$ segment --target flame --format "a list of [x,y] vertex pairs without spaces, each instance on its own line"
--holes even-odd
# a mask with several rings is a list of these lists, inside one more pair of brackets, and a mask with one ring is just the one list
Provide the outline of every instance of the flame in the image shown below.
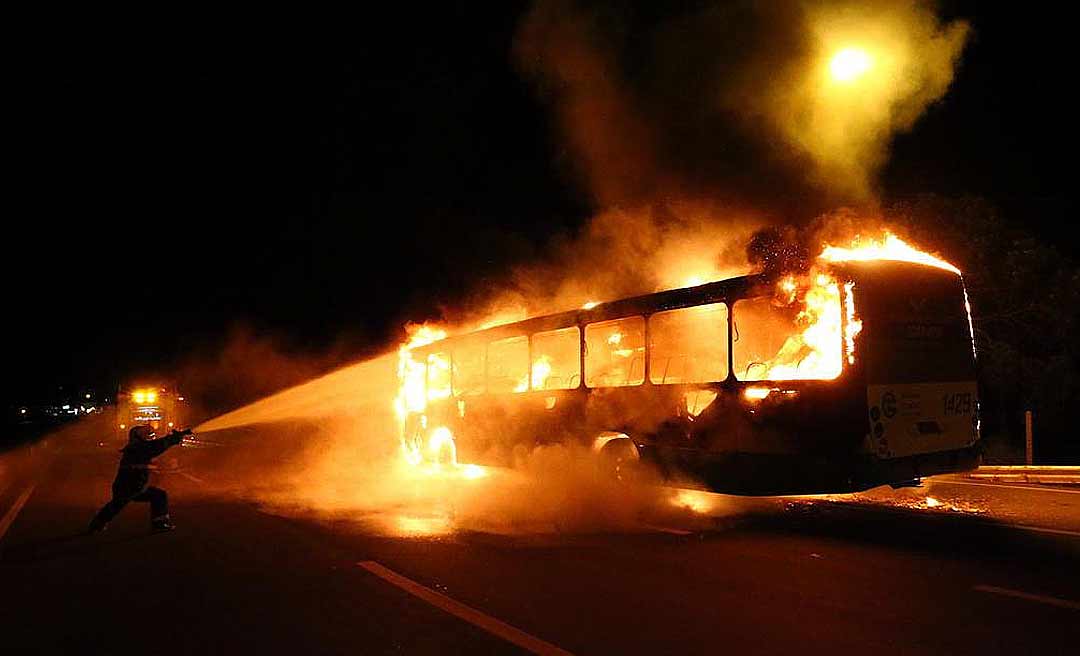
[[845,329],[844,333],[845,343],[845,349],[849,365],[855,363],[855,337],[862,331],[862,321],[856,317],[853,291],[855,283],[850,281],[844,284],[845,298]]
[[[790,305],[801,301],[803,307],[794,320],[800,331],[789,337],[768,365],[763,380],[834,379],[840,375],[845,359],[849,365],[855,363],[855,341],[863,326],[857,315],[853,281],[840,282],[833,274],[820,270],[813,270],[804,280],[790,274],[776,282],[775,301],[783,305]],[[901,261],[931,266],[960,274],[959,269],[945,260],[916,248],[886,230],[880,240],[856,236],[847,247],[825,245],[819,258],[824,262],[867,261]]]
[[833,262],[854,261],[872,261],[876,260],[909,262],[927,265],[951,271],[960,275],[960,270],[948,262],[927,252],[921,251],[905,242],[891,232],[885,231],[883,239],[879,240],[855,236],[849,247],[838,247],[827,245],[819,257],[824,260]]
[[451,394],[450,375],[450,360],[443,354],[431,354],[428,358],[428,367],[427,376],[428,380],[427,393],[427,399],[432,400],[449,398]]
[[421,412],[426,408],[425,390],[426,386],[426,368],[424,363],[416,361],[412,355],[412,349],[444,339],[448,334],[445,329],[427,324],[410,324],[405,327],[409,339],[399,348],[398,378],[399,382],[398,393],[394,401],[394,410],[399,423],[401,444],[404,457],[411,464],[418,464],[422,458],[416,445],[406,445],[406,420],[409,414]]
[[794,275],[789,275],[782,279],[777,285],[777,292],[780,297],[784,299],[784,303],[789,305],[797,300],[798,285]]
[[410,324],[405,327],[409,338],[399,349],[399,364],[398,369],[399,391],[394,403],[395,411],[400,421],[410,412],[421,412],[426,407],[425,392],[425,377],[426,373],[424,364],[413,359],[411,350],[443,339],[448,335],[445,329],[427,324],[420,325]]
[[448,449],[450,454],[449,465],[457,466],[456,447],[452,431],[448,428],[444,426],[439,426],[432,431],[428,440],[429,457],[435,462],[440,463],[439,455],[444,449]]
[[546,355],[542,355],[533,363],[532,370],[532,389],[544,389],[545,382],[550,375],[552,369],[550,356]]
[[[764,380],[834,379],[841,373],[843,344],[841,338],[842,320],[839,283],[831,276],[822,272],[810,276],[810,283],[803,296],[803,307],[796,317],[795,324],[803,329],[789,338],[768,364]],[[776,283],[779,299],[792,299],[788,304],[798,297],[797,291],[791,291],[792,287],[796,287],[793,277],[789,276]]]

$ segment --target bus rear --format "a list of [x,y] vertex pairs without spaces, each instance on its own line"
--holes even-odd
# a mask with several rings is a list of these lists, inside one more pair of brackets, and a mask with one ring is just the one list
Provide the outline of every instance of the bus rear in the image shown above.
[[897,483],[937,473],[972,469],[978,461],[979,424],[974,345],[966,295],[961,277],[956,272],[925,265],[894,262],[875,262],[851,266],[855,287],[855,305],[862,322],[858,348],[866,389],[867,413],[867,451],[873,456],[868,483]]

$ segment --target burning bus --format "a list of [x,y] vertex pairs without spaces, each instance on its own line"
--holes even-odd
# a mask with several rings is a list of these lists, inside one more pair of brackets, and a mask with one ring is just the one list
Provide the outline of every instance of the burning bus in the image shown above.
[[576,441],[590,446],[619,471],[648,462],[671,480],[688,476],[717,492],[760,495],[857,491],[884,484],[903,485],[924,476],[973,469],[979,461],[979,426],[974,343],[965,288],[959,271],[947,263],[911,248],[890,234],[885,243],[859,249],[826,248],[811,271],[784,275],[755,274],[608,302],[441,339],[404,352],[399,407],[407,456],[412,460],[457,458],[487,464],[510,464],[520,450],[548,442]]
[[183,425],[181,414],[185,399],[176,389],[168,385],[137,385],[127,389],[121,388],[117,396],[117,427],[119,438],[126,441],[128,431],[135,425],[148,425],[158,431],[165,431]]

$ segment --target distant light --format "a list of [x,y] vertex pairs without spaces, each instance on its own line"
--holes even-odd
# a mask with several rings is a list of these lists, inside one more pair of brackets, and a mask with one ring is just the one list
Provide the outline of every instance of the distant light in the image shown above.
[[582,309],[588,310],[593,308],[600,304],[599,303],[598,301],[587,301],[582,307]]
[[92,394],[88,393],[84,395],[86,399],[90,399]]
[[178,397],[178,401],[184,401],[186,397],[180,396]]
[[866,73],[872,66],[872,59],[866,51],[860,48],[850,47],[841,50],[834,55],[830,61],[829,67],[832,78],[837,81],[846,83],[852,81]]
[[173,422],[168,422],[167,426],[171,428],[175,425],[174,424]]
[[123,423],[119,424],[119,426],[120,429],[125,429],[126,427],[127,426]]
[[21,408],[20,410],[20,414],[25,414],[27,413],[27,409],[25,408]]
[[61,406],[63,410],[67,410],[70,409],[70,405],[69,404],[65,404]]

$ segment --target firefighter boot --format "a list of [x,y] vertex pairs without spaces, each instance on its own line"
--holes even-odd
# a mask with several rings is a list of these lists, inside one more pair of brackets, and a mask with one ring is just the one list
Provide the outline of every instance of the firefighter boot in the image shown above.
[[156,533],[159,532],[166,532],[176,529],[175,525],[171,521],[169,515],[166,514],[152,519],[152,531]]

